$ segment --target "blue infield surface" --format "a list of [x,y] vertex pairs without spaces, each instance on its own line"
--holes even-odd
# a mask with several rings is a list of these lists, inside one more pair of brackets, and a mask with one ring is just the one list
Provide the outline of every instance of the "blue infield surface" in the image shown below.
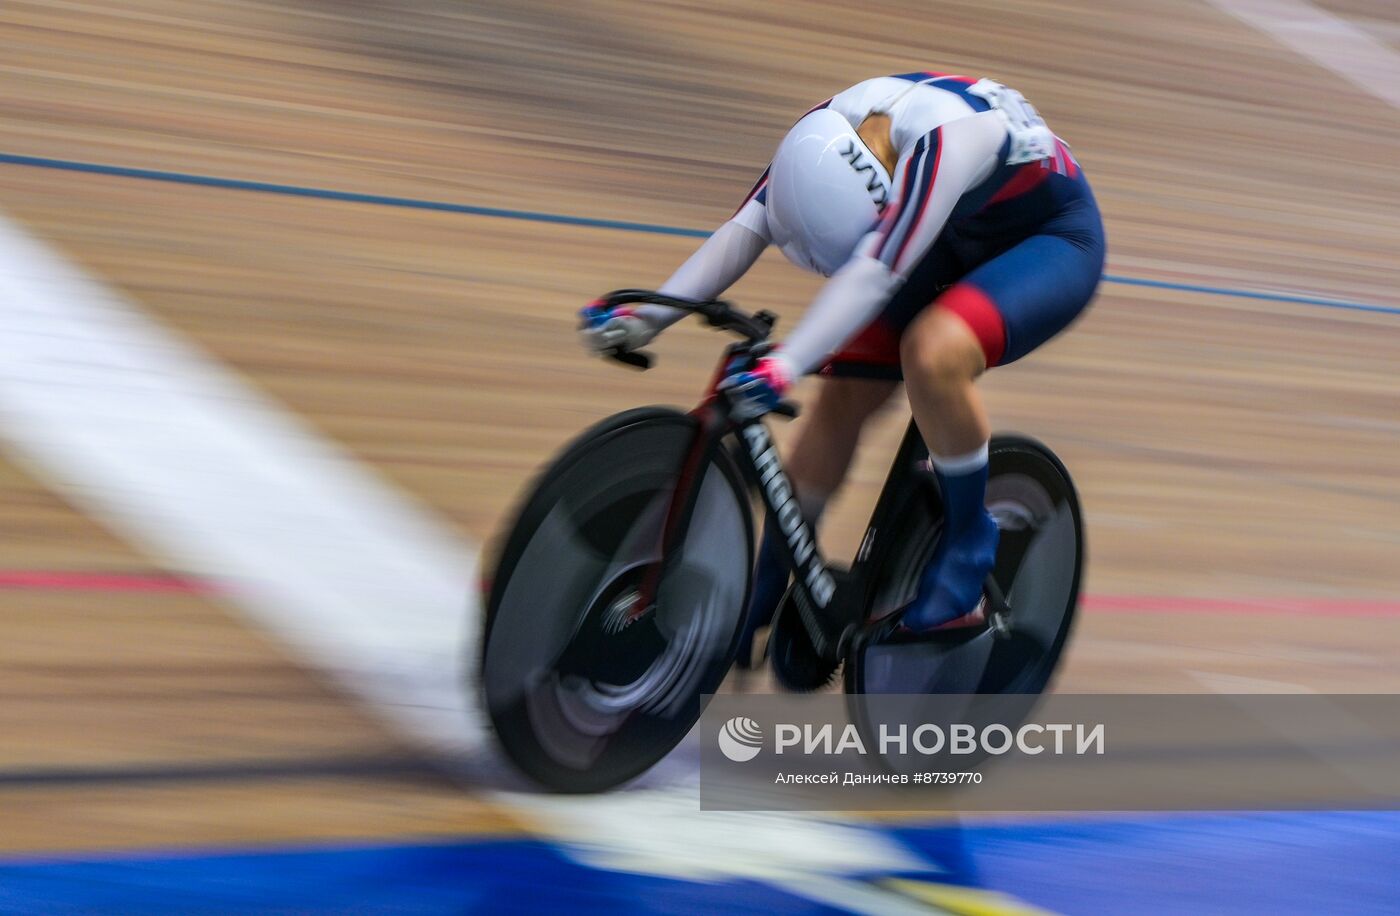
[[[7,913],[223,913],[248,912],[440,914],[482,911],[541,912],[700,913],[737,909],[782,913],[837,912],[776,887],[750,881],[702,882],[595,869],[570,856],[568,849],[529,839],[483,839],[454,842],[317,846],[214,852],[157,851],[0,862],[0,911]],[[892,874],[856,876],[858,883],[910,892],[913,904],[919,888],[982,887],[1002,891],[1007,909],[989,903],[980,913],[1017,912],[1015,901],[1062,913],[1400,913],[1400,814],[1331,812],[1246,815],[1205,815],[892,827],[886,831],[929,862],[929,871],[891,885]]]

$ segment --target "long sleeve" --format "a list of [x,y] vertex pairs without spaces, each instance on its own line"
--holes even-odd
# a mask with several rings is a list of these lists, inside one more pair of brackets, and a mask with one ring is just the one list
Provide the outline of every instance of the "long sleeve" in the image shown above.
[[[711,299],[720,295],[741,278],[756,261],[770,242],[761,194],[763,178],[732,218],[716,230],[672,275],[659,289],[663,294],[692,299]],[[645,305],[637,308],[637,314],[660,330],[683,317],[685,312],[663,306]]]
[[[826,362],[829,356],[873,320],[898,287],[898,280],[881,261],[870,257],[857,255],[840,268],[822,288],[793,331],[785,340],[777,356],[785,362],[791,377],[796,378],[813,371]],[[873,232],[860,246],[864,248],[873,236]]]

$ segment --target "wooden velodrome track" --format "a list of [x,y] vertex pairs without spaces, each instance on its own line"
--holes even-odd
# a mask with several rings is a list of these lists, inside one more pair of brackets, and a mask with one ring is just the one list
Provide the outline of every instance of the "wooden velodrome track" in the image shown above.
[[[1032,99],[1088,170],[1108,219],[1112,276],[1237,289],[1294,291],[1386,307],[1374,312],[1109,282],[1075,331],[985,383],[997,424],[1050,442],[1075,472],[1089,514],[1090,599],[1059,687],[1079,691],[1197,691],[1219,682],[1242,689],[1400,690],[1400,532],[1399,309],[1400,114],[1204,2],[975,2],[559,3],[531,0],[7,2],[0,4],[0,153],[707,230],[728,216],[790,120],[815,101],[866,76],[928,68],[1000,78]],[[477,542],[489,540],[533,470],[583,425],[628,405],[691,400],[718,349],[715,336],[684,326],[660,343],[661,366],[643,378],[585,358],[573,339],[573,310],[603,289],[657,284],[696,242],[673,236],[313,199],[0,164],[0,208],[229,364]],[[411,770],[339,775],[305,761],[395,760],[401,741],[209,595],[154,587],[161,567],[61,500],[34,472],[0,460],[0,852],[516,831],[513,814]],[[868,437],[855,478],[826,527],[835,554],[852,549],[907,414],[893,410]],[[815,286],[771,252],[733,295],[792,321]],[[1326,0],[1319,5],[1400,41],[1400,20],[1389,0]],[[102,772],[228,766],[228,779],[103,780]],[[81,770],[92,778],[47,782],[24,774]]]

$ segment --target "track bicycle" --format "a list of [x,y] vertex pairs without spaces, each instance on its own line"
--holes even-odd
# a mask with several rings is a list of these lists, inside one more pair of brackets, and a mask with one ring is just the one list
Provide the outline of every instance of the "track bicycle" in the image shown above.
[[[688,412],[662,406],[620,412],[583,433],[538,477],[505,538],[487,592],[479,687],[500,745],[517,767],[547,789],[566,792],[601,792],[642,774],[682,741],[734,663],[747,608],[754,557],[753,492],[782,534],[792,579],[770,629],[767,656],[780,685],[799,692],[823,688],[840,673],[848,694],[1035,694],[1045,690],[1064,648],[1075,614],[1084,559],[1081,509],[1066,468],[1047,447],[1025,436],[998,434],[991,439],[987,506],[1002,532],[976,623],[912,635],[895,626],[937,544],[943,510],[926,449],[911,419],[850,568],[828,563],[800,510],[765,421],[737,417],[719,383],[734,360],[755,359],[766,351],[776,318],[769,312],[747,313],[724,301],[689,301],[642,290],[619,290],[600,300],[609,306],[648,302],[682,309],[739,338],[727,346],[699,405]],[[613,360],[644,370],[653,363],[649,353],[612,353]],[[796,407],[783,401],[772,416],[795,417]]]

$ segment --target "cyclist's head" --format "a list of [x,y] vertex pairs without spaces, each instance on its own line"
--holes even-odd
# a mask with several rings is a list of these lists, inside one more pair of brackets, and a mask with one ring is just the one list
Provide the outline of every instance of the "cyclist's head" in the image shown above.
[[781,142],[771,164],[766,195],[768,218],[774,242],[795,265],[828,276],[849,259],[856,245],[884,211],[891,194],[891,178],[885,167],[843,116],[826,108],[809,113],[797,122]]

